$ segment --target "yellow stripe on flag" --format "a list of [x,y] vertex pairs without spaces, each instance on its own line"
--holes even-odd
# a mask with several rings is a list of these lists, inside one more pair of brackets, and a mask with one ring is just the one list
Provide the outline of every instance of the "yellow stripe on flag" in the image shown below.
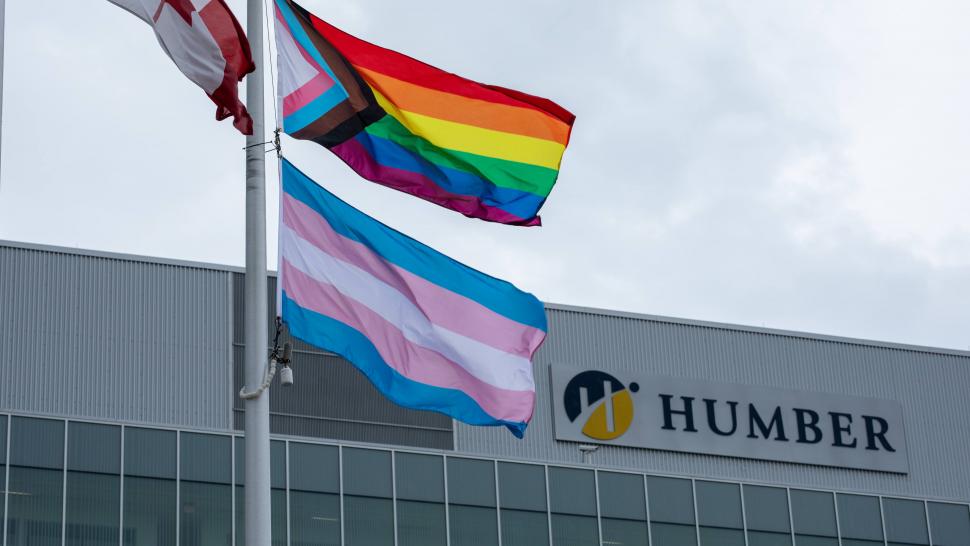
[[545,167],[558,171],[565,146],[557,142],[466,125],[401,110],[375,89],[374,94],[380,106],[388,113],[414,134],[422,137],[438,147],[490,157]]

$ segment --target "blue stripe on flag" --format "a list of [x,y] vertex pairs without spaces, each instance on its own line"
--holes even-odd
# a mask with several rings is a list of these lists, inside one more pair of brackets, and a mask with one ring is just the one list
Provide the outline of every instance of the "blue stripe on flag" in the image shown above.
[[492,277],[467,266],[379,222],[354,208],[319,186],[284,158],[281,165],[283,191],[311,208],[323,217],[338,234],[365,245],[388,261],[450,291],[462,295],[507,318],[547,332],[546,317],[542,303],[531,294],[521,291],[508,282]]
[[276,0],[276,4],[282,15],[291,34],[300,47],[306,51],[327,73],[334,82],[343,90],[343,87],[341,83],[320,53],[314,46],[297,18],[285,0]]
[[436,411],[453,417],[468,424],[483,426],[506,426],[518,438],[522,439],[527,423],[498,420],[488,414],[467,394],[459,390],[432,386],[406,378],[388,365],[368,338],[359,331],[339,321],[300,306],[282,291],[282,311],[290,332],[293,336],[319,348],[334,352],[347,360],[364,373],[379,391],[398,405],[414,409]]
[[301,108],[294,112],[284,118],[284,129],[286,133],[292,133],[300,130],[323,116],[342,101],[348,98],[342,87],[338,85],[334,85],[325,92]]
[[384,166],[420,173],[449,193],[480,198],[484,204],[501,209],[520,218],[533,218],[546,199],[538,195],[510,188],[500,187],[476,175],[460,170],[435,164],[392,141],[363,131],[355,137],[367,150],[378,163]]

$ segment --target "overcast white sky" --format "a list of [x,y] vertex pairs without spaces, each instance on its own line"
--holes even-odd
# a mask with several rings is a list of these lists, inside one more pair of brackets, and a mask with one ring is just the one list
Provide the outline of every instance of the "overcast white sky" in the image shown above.
[[[545,301],[954,348],[970,349],[970,76],[967,2],[694,2],[509,0],[476,3],[441,0],[302,0],[305,7],[354,34],[471,78],[552,98],[578,115],[558,184],[542,211],[544,228],[514,228],[477,221],[360,179],[327,151],[312,143],[284,140],[285,154],[304,171],[361,210],[483,271],[512,281]],[[243,138],[226,122],[213,122],[214,106],[166,58],[146,25],[105,1],[9,0],[7,14],[0,210],[0,239],[242,265],[244,237]],[[275,164],[270,164],[270,263],[275,263]],[[245,21],[244,1],[229,1],[240,20]]]

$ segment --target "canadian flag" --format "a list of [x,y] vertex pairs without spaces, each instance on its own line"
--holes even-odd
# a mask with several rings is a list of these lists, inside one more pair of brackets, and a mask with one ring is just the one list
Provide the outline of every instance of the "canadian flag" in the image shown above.
[[161,46],[183,74],[204,90],[217,106],[216,119],[221,120],[230,116],[234,118],[233,124],[242,134],[252,135],[252,119],[238,96],[238,82],[255,69],[248,41],[243,30],[224,0],[108,0],[130,12],[151,25]]

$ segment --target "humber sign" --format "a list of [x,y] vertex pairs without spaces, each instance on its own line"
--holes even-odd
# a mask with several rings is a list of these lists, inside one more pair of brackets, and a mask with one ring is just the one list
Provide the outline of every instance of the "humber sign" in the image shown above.
[[894,401],[802,391],[795,391],[640,374],[553,365],[551,369],[555,433],[557,440],[625,446],[903,473],[909,473],[901,405]]

